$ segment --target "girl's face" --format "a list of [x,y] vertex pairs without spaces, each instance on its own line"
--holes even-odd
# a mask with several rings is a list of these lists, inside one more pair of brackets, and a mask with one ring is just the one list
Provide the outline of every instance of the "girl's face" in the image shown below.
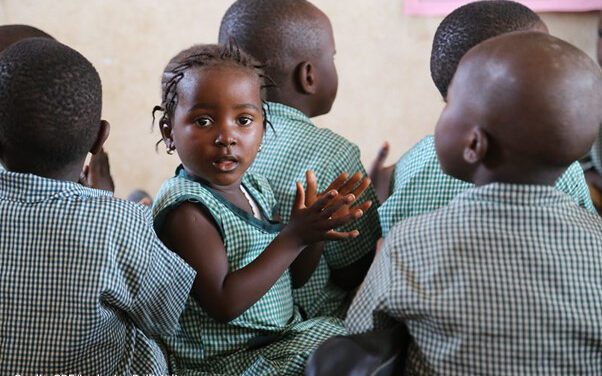
[[202,180],[216,188],[239,184],[243,175],[253,161],[260,146],[264,133],[262,106],[259,77],[252,72],[238,67],[220,67],[196,68],[187,71],[178,85],[178,101],[170,124],[163,134],[167,141],[173,143],[187,173]]

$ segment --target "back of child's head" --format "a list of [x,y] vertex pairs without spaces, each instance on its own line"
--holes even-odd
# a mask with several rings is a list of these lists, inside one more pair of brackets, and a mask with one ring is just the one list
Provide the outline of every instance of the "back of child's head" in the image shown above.
[[248,71],[257,77],[260,83],[262,89],[265,85],[265,76],[261,65],[251,56],[239,48],[236,44],[230,43],[224,45],[218,44],[203,44],[195,45],[187,49],[180,52],[170,60],[163,72],[161,84],[162,96],[162,102],[160,106],[156,106],[154,111],[162,111],[163,115],[159,122],[160,127],[169,122],[175,111],[178,100],[178,84],[185,76],[187,72],[193,69],[200,69],[216,67],[231,67]]
[[336,97],[338,86],[338,78],[334,62],[335,46],[332,27],[328,18],[323,12],[306,0],[237,0],[226,12],[221,23],[219,35],[220,44],[233,39],[246,51],[252,55],[264,65],[267,76],[271,78],[267,91],[267,100],[293,107],[310,117],[321,115],[329,112]]
[[219,32],[219,42],[223,44],[232,38],[239,46],[265,65],[266,72],[271,79],[278,83],[283,79],[299,60],[307,59],[307,55],[318,54],[319,50],[322,28],[314,14],[322,12],[306,0],[238,0],[229,7],[222,19]]
[[583,52],[568,43],[544,33],[536,32],[515,32],[492,38],[474,47],[462,58],[449,89],[447,104],[438,123],[436,134],[436,144],[442,167],[453,176],[474,181],[470,174],[480,169],[496,182],[498,178],[520,181],[547,171],[552,183],[568,166],[586,153],[591,146],[602,122],[602,74],[598,65]]
[[487,39],[506,33],[516,31],[523,31],[537,29],[541,31],[548,31],[537,14],[525,6],[513,1],[503,0],[493,0],[491,1],[478,1],[461,6],[446,16],[437,29],[433,41],[430,66],[432,79],[443,97],[446,98],[449,85],[463,55],[474,46]]
[[45,32],[39,29],[32,26],[19,24],[14,24],[10,25],[0,25],[0,51],[2,51],[11,45],[23,39],[36,37],[41,38],[55,39]]
[[18,172],[28,172],[44,176],[63,169],[68,165],[84,160],[96,141],[99,134],[102,99],[100,76],[90,62],[78,52],[54,40],[42,38],[32,38],[23,40],[7,48],[0,56],[0,155],[7,169]]

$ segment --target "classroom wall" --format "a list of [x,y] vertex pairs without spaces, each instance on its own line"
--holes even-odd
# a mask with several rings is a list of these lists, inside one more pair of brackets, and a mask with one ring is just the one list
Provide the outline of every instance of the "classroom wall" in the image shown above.
[[[166,62],[180,50],[196,43],[211,43],[216,42],[220,19],[232,0],[0,0],[0,20],[3,24],[24,23],[39,27],[64,43],[78,50],[93,62],[103,79],[104,117],[112,124],[111,135],[106,145],[116,185],[116,196],[124,197],[135,187],[145,188],[154,196],[162,181],[171,176],[178,163],[177,155],[167,156],[162,143],[155,153],[155,143],[160,137],[157,129],[151,130],[151,110],[160,100],[160,75]],[[368,165],[385,139],[392,145],[389,161],[393,162],[423,136],[432,133],[443,103],[429,77],[429,57],[432,37],[441,18],[411,17],[402,14],[403,0],[313,0],[332,20],[337,48],[336,62],[339,74],[339,94],[330,114],[314,119],[319,126],[331,128],[360,146],[364,164]],[[552,33],[582,48],[594,58],[598,17],[597,13],[580,14],[542,14]]]

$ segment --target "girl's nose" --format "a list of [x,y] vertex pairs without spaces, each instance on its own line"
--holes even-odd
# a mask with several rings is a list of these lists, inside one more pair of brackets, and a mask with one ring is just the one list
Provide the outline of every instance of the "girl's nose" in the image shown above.
[[215,145],[220,146],[227,147],[232,146],[236,144],[236,140],[233,136],[231,132],[225,131],[220,131],[217,136],[214,142]]

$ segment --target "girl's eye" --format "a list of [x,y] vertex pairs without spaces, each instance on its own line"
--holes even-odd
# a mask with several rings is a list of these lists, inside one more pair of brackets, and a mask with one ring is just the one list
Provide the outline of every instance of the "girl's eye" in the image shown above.
[[241,126],[249,126],[252,124],[253,120],[252,118],[245,116],[243,116],[239,118],[238,121]]
[[195,120],[195,124],[200,127],[206,127],[210,125],[211,124],[211,120],[208,118],[199,118]]

